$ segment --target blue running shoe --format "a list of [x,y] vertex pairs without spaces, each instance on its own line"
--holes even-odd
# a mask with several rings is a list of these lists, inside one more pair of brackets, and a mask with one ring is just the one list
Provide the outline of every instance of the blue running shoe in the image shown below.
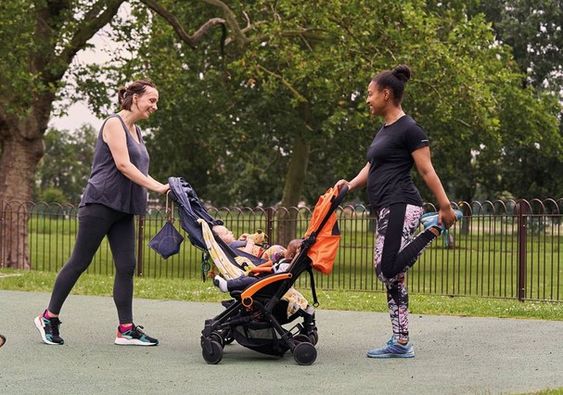
[[411,358],[415,357],[414,348],[410,342],[405,345],[400,345],[402,344],[396,342],[394,338],[391,338],[384,347],[374,349],[367,351],[367,358]]
[[[443,224],[438,223],[439,218],[439,214],[436,212],[430,212],[423,214],[420,221],[423,226],[425,230],[431,227],[435,227],[442,232],[446,230]],[[456,220],[462,219],[463,213],[459,210],[454,210]]]

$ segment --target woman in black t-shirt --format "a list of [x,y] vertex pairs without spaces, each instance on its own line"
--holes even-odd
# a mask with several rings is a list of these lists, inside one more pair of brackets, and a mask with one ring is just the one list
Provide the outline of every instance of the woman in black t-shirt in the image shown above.
[[[431,162],[428,140],[424,132],[413,119],[404,113],[401,104],[405,84],[410,78],[410,69],[403,64],[394,69],[381,72],[373,78],[368,87],[368,96],[366,100],[372,114],[382,116],[385,122],[376,135],[367,152],[367,164],[351,181],[341,180],[336,183],[336,188],[346,184],[350,191],[367,185],[368,197],[371,208],[376,211],[378,218],[376,244],[374,254],[374,264],[377,276],[386,286],[388,305],[394,334],[384,347],[368,350],[367,356],[371,358],[414,357],[414,349],[409,341],[408,322],[408,296],[405,284],[405,271],[413,265],[423,249],[445,229],[450,227],[456,221],[456,214],[452,209],[448,198]],[[429,227],[414,239],[414,234],[420,222],[420,218],[423,212],[421,197],[409,174],[414,164],[423,179],[436,198],[439,205],[438,224]]]

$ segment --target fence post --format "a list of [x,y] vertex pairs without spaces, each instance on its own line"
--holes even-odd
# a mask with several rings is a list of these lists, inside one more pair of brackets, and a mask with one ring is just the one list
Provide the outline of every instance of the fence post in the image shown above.
[[526,278],[527,256],[527,209],[523,201],[518,201],[518,269],[518,300],[524,301],[526,297]]
[[267,216],[266,217],[266,235],[268,235],[269,240],[269,244],[273,244],[273,233],[274,225],[273,227],[274,208],[270,207],[268,207],[266,211]]
[[0,268],[4,267],[4,238],[5,240],[4,233],[4,220],[5,216],[4,209],[4,201],[0,199]]
[[143,256],[144,234],[144,225],[145,217],[141,215],[138,218],[138,233],[137,244],[138,242],[137,249],[137,276],[143,276]]

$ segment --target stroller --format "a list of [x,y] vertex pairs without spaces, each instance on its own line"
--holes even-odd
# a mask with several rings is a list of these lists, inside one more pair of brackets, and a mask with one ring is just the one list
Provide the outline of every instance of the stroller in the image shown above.
[[[206,320],[201,337],[202,356],[208,364],[218,364],[222,359],[224,346],[234,341],[245,347],[261,353],[282,357],[289,349],[293,354],[295,361],[301,365],[310,365],[316,360],[318,335],[313,308],[309,306],[305,308],[289,309],[292,299],[286,296],[292,292],[294,284],[303,272],[309,272],[314,305],[318,305],[314,283],[313,269],[330,274],[337,253],[340,236],[335,212],[348,190],[344,187],[339,192],[330,188],[317,202],[299,252],[294,258],[286,272],[266,275],[244,289],[230,292],[232,299],[222,303],[225,310],[213,318]],[[245,264],[261,264],[260,260],[239,250],[234,250],[217,237],[210,241],[210,226],[223,223],[212,218],[201,204],[192,187],[181,178],[169,178],[171,195],[179,206],[180,222],[193,245],[207,251],[211,242],[216,241],[220,248],[218,252],[209,249],[215,264],[222,273],[233,277],[246,272]],[[287,329],[283,326],[290,323],[301,317],[302,321]],[[224,265],[225,257],[231,265]]]

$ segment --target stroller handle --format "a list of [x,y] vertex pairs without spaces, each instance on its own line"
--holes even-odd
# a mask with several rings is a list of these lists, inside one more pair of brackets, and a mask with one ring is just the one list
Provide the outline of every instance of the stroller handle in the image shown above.
[[345,196],[349,190],[349,187],[346,185],[342,185],[339,190],[339,194],[336,197],[333,202],[333,207],[338,207],[343,201]]

